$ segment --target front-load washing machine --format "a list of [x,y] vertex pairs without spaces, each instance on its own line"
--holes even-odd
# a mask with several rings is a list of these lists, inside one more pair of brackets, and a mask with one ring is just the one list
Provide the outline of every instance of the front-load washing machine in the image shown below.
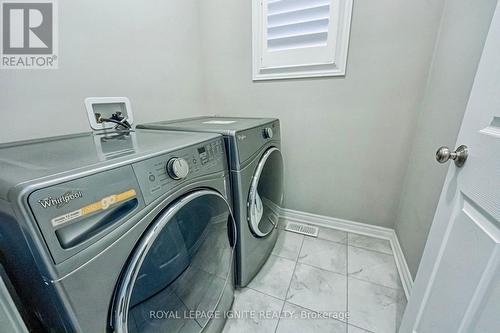
[[225,323],[222,311],[229,310],[233,301],[234,279],[233,251],[237,233],[230,206],[230,185],[223,138],[219,134],[191,133],[140,130],[101,135],[83,134],[4,145],[0,147],[0,258],[17,293],[31,314],[36,326],[32,331],[65,332],[219,332]]
[[[237,285],[246,286],[258,272],[272,251],[277,238],[277,227],[283,196],[283,161],[281,153],[280,124],[278,119],[221,117],[198,117],[171,121],[167,121],[138,125],[138,128],[152,129],[219,133],[224,136],[228,153],[231,175],[234,209],[239,238],[237,244]],[[209,158],[213,153],[213,147],[202,153]]]

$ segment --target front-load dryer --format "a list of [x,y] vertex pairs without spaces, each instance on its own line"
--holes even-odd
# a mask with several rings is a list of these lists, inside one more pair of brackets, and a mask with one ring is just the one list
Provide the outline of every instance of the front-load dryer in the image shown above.
[[[271,253],[277,238],[277,228],[283,196],[283,161],[281,153],[280,124],[278,119],[260,118],[206,117],[193,118],[137,125],[138,128],[152,129],[218,133],[224,136],[228,153],[231,175],[234,209],[237,225],[239,238],[237,244],[237,284],[242,287],[247,285],[258,272]],[[203,154],[207,158],[213,154],[213,150],[210,146]]]
[[[224,324],[224,312],[232,306],[234,283],[233,251],[237,233],[230,206],[229,178],[223,138],[219,134],[191,133],[140,130],[135,132],[110,133],[102,135],[82,134],[0,146],[0,257],[17,292],[39,327],[48,332],[219,332]],[[211,149],[210,157],[203,153]]]

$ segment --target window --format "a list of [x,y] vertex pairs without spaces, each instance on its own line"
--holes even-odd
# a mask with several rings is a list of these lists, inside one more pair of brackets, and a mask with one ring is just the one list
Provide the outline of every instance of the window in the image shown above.
[[344,75],[346,65],[352,7],[352,0],[253,0],[253,80],[260,80]]

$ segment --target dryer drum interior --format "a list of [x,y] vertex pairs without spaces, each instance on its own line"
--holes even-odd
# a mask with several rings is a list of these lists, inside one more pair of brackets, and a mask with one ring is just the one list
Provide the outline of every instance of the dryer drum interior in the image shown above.
[[233,251],[236,238],[234,221],[227,201],[217,192],[210,190],[199,190],[183,197],[175,202],[156,219],[143,235],[138,244],[124,271],[115,296],[113,312],[113,325],[116,332],[137,332],[150,331],[173,332],[199,332],[206,326],[213,311],[217,309],[219,304],[224,303],[223,297],[232,297],[233,283]]
[[248,220],[251,231],[258,237],[264,237],[271,233],[273,229],[277,227],[283,196],[283,159],[280,151],[277,147],[272,147],[265,152],[259,162],[252,180],[249,194],[248,211]]

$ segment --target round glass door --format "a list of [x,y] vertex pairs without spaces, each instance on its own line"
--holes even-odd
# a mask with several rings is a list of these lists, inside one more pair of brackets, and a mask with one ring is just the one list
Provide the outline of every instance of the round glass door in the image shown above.
[[233,287],[233,251],[236,238],[234,221],[229,206],[224,198],[215,191],[201,190],[182,197],[159,216],[145,232],[138,244],[123,275],[115,297],[114,312],[114,332],[124,333],[141,332],[181,332],[185,333],[200,332],[207,324],[217,307],[224,292]]
[[273,147],[266,151],[259,162],[251,184],[249,196],[248,211],[248,220],[251,231],[258,237],[264,237],[271,233],[273,229],[277,226],[283,197],[283,162],[281,153],[278,148]]

